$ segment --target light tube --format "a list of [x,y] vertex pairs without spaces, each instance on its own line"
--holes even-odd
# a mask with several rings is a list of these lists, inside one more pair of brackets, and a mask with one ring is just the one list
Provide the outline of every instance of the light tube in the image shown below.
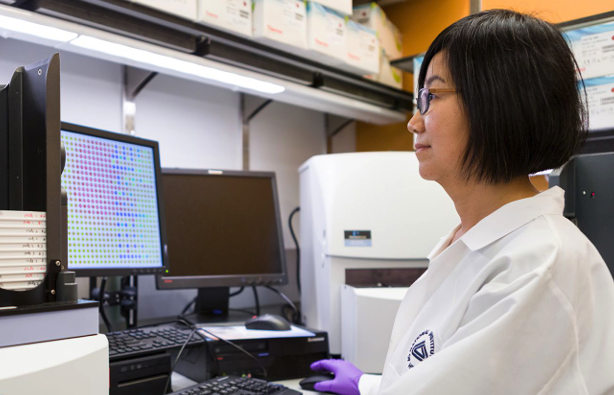
[[186,61],[127,46],[88,36],[82,35],[70,42],[71,45],[95,51],[104,53],[122,58],[145,63],[171,70],[200,77],[204,79],[212,80],[264,93],[271,94],[282,93],[285,89],[283,86],[251,78]]
[[0,15],[0,30],[5,30],[22,34],[34,36],[53,41],[66,42],[76,38],[79,34],[68,31],[35,23],[16,18]]

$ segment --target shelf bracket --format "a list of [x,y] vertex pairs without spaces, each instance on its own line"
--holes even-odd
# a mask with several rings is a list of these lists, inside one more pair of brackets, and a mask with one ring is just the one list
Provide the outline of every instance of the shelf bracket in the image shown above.
[[136,134],[135,125],[136,104],[135,100],[138,95],[149,82],[159,73],[128,66],[122,66],[122,105],[123,133],[134,135]]
[[266,99],[241,93],[240,96],[240,113],[242,124],[242,148],[243,146],[242,167],[243,170],[249,170],[250,152],[249,140],[250,134],[250,121],[269,105],[273,101],[270,99]]
[[332,153],[333,148],[332,143],[334,136],[350,124],[356,120],[326,113],[325,116],[325,126],[327,146],[327,153]]

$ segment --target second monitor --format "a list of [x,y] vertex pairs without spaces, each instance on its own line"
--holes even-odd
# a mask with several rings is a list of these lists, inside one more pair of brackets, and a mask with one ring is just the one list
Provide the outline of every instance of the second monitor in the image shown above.
[[228,308],[228,286],[277,285],[287,283],[287,272],[275,173],[209,170],[163,169],[164,200],[170,269],[163,275],[157,277],[158,289],[175,289],[198,288],[200,293],[195,307],[198,314],[217,310],[225,312]]

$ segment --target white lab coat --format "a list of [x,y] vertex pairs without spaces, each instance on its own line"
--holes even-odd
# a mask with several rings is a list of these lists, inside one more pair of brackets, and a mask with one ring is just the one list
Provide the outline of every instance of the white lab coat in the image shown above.
[[556,186],[534,197],[509,203],[485,218],[450,246],[455,230],[442,240],[429,256],[429,268],[407,292],[397,315],[382,376],[363,375],[359,383],[361,395],[460,394],[532,395],[537,394],[614,394],[614,282],[602,258],[587,238],[569,221],[563,217],[564,191]]

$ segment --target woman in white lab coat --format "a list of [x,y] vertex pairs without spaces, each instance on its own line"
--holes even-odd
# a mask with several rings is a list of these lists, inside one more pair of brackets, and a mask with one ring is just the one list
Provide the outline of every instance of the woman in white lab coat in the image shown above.
[[614,394],[614,286],[612,277],[596,249],[570,221],[563,217],[564,193],[558,186],[539,194],[527,175],[562,166],[581,145],[586,135],[586,114],[573,55],[556,27],[534,17],[504,10],[494,10],[471,15],[451,25],[438,36],[427,51],[419,76],[418,111],[408,123],[408,130],[415,134],[415,145],[421,177],[440,183],[453,201],[462,222],[431,251],[428,271],[410,288],[398,311],[382,376],[366,375],[345,360],[326,360],[313,363],[312,369],[334,371],[335,379],[319,383],[315,389],[349,395],[400,394]]

